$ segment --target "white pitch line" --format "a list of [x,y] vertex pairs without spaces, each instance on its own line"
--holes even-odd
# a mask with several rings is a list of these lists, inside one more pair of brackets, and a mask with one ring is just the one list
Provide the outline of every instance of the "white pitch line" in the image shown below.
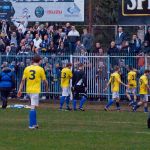
[[150,132],[136,132],[136,134],[145,134],[150,135]]

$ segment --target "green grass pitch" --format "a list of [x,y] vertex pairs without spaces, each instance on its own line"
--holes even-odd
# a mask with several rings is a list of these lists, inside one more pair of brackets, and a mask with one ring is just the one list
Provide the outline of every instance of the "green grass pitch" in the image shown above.
[[133,113],[131,112],[111,112],[97,111],[91,110],[84,112],[60,112],[56,110],[46,109],[38,109],[38,120],[40,127],[38,130],[32,130],[32,131],[28,129],[28,109],[19,109],[21,110],[14,109],[0,110],[0,150],[150,150],[150,131],[147,127],[146,123],[147,115],[142,112]]

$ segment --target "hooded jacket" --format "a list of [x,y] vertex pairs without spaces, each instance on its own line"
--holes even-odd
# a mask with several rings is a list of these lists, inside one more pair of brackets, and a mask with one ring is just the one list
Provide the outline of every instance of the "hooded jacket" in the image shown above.
[[10,68],[6,68],[8,67],[4,68],[0,74],[0,90],[7,90],[15,88],[15,81],[13,73]]

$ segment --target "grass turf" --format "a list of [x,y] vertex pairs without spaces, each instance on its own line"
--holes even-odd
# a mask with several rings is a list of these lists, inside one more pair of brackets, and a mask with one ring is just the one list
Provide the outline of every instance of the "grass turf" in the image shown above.
[[45,109],[38,109],[38,120],[40,127],[40,129],[32,131],[28,129],[28,110],[24,109],[17,110],[15,109],[9,109],[5,110],[0,110],[0,150],[150,150],[150,141],[149,143],[150,136],[150,130],[147,129],[146,121],[148,115],[140,112],[135,113],[129,112],[114,112],[94,111],[90,110],[85,112],[60,112],[55,110]]

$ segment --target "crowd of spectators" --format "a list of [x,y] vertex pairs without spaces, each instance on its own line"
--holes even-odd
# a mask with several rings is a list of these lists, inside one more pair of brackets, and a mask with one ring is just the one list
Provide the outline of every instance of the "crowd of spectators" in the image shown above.
[[41,24],[38,22],[31,26],[29,26],[27,20],[18,22],[12,19],[13,25],[14,23],[15,28],[4,20],[1,21],[0,26],[0,53],[6,55],[11,55],[34,54],[34,53],[46,55],[53,54],[57,54],[62,55],[65,53],[71,54],[76,53],[80,53],[84,51],[88,53],[98,53],[101,51],[110,55],[114,53],[127,53],[125,54],[134,53],[138,54],[142,52],[145,53],[150,53],[150,26],[147,30],[147,32],[144,37],[139,37],[140,34],[138,32],[141,30],[137,30],[137,32],[129,36],[128,34],[124,32],[122,27],[118,27],[117,33],[114,39],[110,42],[110,46],[104,48],[102,47],[103,43],[95,40],[93,34],[89,33],[87,28],[84,28],[80,33],[77,28],[69,23],[60,26],[56,24],[57,25],[50,25],[49,23]]
[[49,25],[49,23],[41,24],[37,21],[34,26],[32,26],[28,27],[27,25],[28,23],[24,21],[18,22],[13,20],[13,22],[16,28],[15,30],[10,30],[10,26],[9,23],[4,20],[3,20],[0,25],[0,50],[1,54],[5,54],[10,55],[14,54],[15,55],[19,55],[24,53],[27,54],[35,53],[40,54],[53,54],[51,53],[60,54],[69,53],[71,54],[75,52],[81,53],[81,50],[89,51],[92,49],[93,43],[93,37],[90,33],[89,34],[87,28],[83,29],[83,33],[80,34],[77,30],[76,27],[67,23],[63,26],[53,25]]

